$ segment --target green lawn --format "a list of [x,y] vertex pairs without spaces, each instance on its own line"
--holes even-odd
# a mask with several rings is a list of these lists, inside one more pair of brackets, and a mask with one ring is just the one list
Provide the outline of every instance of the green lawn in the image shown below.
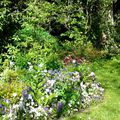
[[120,56],[116,58],[113,58],[115,59],[104,61],[106,60],[99,60],[99,62],[94,62],[92,65],[92,67],[95,72],[97,77],[97,81],[100,81],[105,89],[104,99],[98,103],[93,105],[82,112],[77,113],[70,117],[64,118],[64,120],[120,120]]

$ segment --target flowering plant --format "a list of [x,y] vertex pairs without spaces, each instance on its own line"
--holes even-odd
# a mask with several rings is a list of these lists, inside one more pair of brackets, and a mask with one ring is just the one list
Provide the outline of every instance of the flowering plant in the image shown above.
[[[22,86],[21,91],[17,91],[12,92],[12,100],[9,96],[9,100],[8,105],[4,104],[3,99],[5,99],[8,97],[4,96],[2,97],[0,107],[2,118],[14,120],[17,119],[33,119],[37,120],[42,119],[46,120],[47,119],[51,119],[58,118],[65,115],[71,114],[76,111],[79,111],[80,109],[90,105],[92,101],[95,101],[101,99],[104,89],[94,80],[96,80],[95,73],[91,71],[88,67],[86,63],[82,63],[79,65],[75,66],[74,63],[64,68],[54,69],[46,69],[46,66],[42,63],[38,64],[34,64],[30,62],[27,62],[28,66],[26,69],[27,69],[23,75],[21,75],[25,77],[18,76],[17,79],[20,80],[24,82],[24,86]],[[1,76],[1,79],[3,79],[3,76]]]

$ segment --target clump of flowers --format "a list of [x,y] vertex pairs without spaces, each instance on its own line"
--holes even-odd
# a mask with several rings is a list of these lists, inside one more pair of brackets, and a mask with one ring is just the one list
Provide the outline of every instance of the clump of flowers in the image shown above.
[[[95,72],[86,72],[86,74],[81,74],[79,70],[85,70],[80,68],[75,70],[70,70],[66,68],[57,70],[58,69],[52,70],[42,69],[42,65],[38,65],[40,69],[33,69],[36,67],[31,67],[33,68],[28,71],[29,73],[30,71],[29,78],[32,78],[33,83],[29,87],[25,88],[22,90],[20,99],[14,103],[10,103],[8,107],[8,110],[3,109],[3,105],[1,103],[0,106],[1,112],[2,112],[6,111],[4,115],[3,116],[2,114],[3,118],[12,120],[19,119],[32,119],[39,120],[39,119],[43,120],[50,119],[59,118],[60,116],[67,115],[80,110],[80,109],[90,105],[92,101],[96,101],[101,99],[103,95],[104,90],[101,86],[100,83],[96,82]],[[15,91],[13,94],[14,99],[16,98],[17,94]]]
[[63,61],[65,65],[69,65],[71,63],[75,64],[79,64],[83,62],[84,58],[83,60],[83,57],[78,57],[73,55],[69,55],[65,57]]
[[5,106],[1,104],[0,105],[0,114],[4,115],[6,111],[6,106]]
[[103,98],[104,89],[101,87],[100,83],[98,83],[94,81],[93,83],[85,83],[81,82],[80,87],[81,85],[81,92],[82,90],[81,97],[82,105],[85,109],[85,107],[90,105],[93,101],[97,101]]
[[10,104],[9,112],[5,115],[3,117],[8,119],[10,120],[14,120],[19,118],[22,119],[27,119],[32,118],[38,120],[41,118],[46,118],[47,114],[43,107],[42,106],[37,104],[37,101],[36,103],[32,95],[29,93],[32,89],[28,88],[28,89],[22,91],[22,95],[19,102],[15,104],[11,105]]

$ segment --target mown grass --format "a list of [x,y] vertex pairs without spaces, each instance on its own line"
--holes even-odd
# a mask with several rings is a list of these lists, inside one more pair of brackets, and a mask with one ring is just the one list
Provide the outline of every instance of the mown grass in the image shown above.
[[101,83],[105,90],[104,99],[98,103],[91,105],[92,106],[88,108],[82,112],[77,113],[73,115],[70,117],[64,118],[64,120],[120,120],[120,56],[116,56],[118,57],[115,57],[110,60],[100,60],[91,64],[92,68],[95,72],[96,73],[97,81],[101,82]]

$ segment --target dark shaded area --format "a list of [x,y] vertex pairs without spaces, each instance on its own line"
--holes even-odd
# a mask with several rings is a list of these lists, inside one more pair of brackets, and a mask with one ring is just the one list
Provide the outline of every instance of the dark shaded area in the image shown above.
[[4,47],[8,44],[12,44],[13,43],[13,39],[12,41],[11,38],[16,31],[21,28],[21,24],[20,22],[22,21],[20,17],[19,20],[15,21],[17,20],[13,20],[16,18],[12,18],[11,15],[14,11],[14,13],[18,13],[18,14],[24,10],[26,7],[27,9],[27,5],[25,4],[26,0],[9,0],[12,2],[7,5],[8,6],[1,5],[1,9],[2,8],[6,7],[4,8],[9,9],[9,12],[7,12],[4,19],[5,19],[2,26],[2,30],[0,30],[0,54],[1,52],[5,52],[8,50]]
[[11,9],[12,7],[11,12],[15,10],[21,11],[27,8],[27,6],[26,2],[30,1],[28,0],[10,0],[11,2],[10,7]]
[[50,25],[51,29],[50,34],[60,39],[60,41],[64,41],[67,40],[71,41],[73,40],[68,37],[70,36],[62,36],[60,35],[68,31],[68,29],[65,25],[60,23],[55,20],[54,20],[52,21],[51,21]]
[[120,14],[120,0],[117,0],[117,2],[114,2],[113,5],[113,14],[114,20],[116,24],[115,25],[115,29],[117,33],[116,38],[116,42],[120,42],[120,16],[119,18]]
[[117,2],[114,2],[113,5],[113,14],[119,13],[120,11],[120,0],[117,0]]
[[[100,27],[102,17],[101,19],[101,17],[99,13],[100,9],[101,1],[99,0],[95,0],[90,3],[89,4],[87,0],[75,0],[71,1],[61,0],[60,1],[54,0],[45,0],[45,1],[56,4],[60,5],[64,5],[63,6],[63,9],[65,9],[64,6],[70,5],[69,4],[69,3],[74,6],[75,4],[75,7],[74,8],[70,8],[70,10],[58,10],[58,11],[56,10],[54,14],[51,14],[54,16],[50,16],[50,22],[45,24],[40,25],[51,33],[50,34],[56,37],[61,41],[64,42],[65,40],[74,41],[74,38],[71,39],[68,35],[61,36],[61,34],[63,34],[69,31],[72,31],[75,26],[78,30],[84,34],[86,29],[81,27],[78,23],[72,24],[69,28],[67,27],[68,23],[61,23],[57,20],[60,19],[57,17],[64,13],[70,16],[71,18],[77,20],[75,21],[80,21],[80,19],[77,15],[80,11],[81,6],[82,6],[85,16],[89,17],[88,18],[88,25],[90,29],[87,34],[88,40],[90,40],[96,48],[100,49],[105,46],[101,43],[103,42],[101,38],[102,30]],[[5,13],[7,17],[9,14],[9,18],[6,17],[2,27],[3,30],[0,31],[0,36],[1,34],[0,41],[0,52],[6,51],[5,46],[10,43],[14,43],[13,42],[11,39],[12,35],[19,29],[21,28],[22,19],[21,18],[15,22],[12,21],[14,21],[12,17],[11,19],[11,13],[13,13],[13,12],[25,14],[26,13],[22,13],[23,10],[27,8],[27,2],[31,1],[29,0],[9,0],[12,2],[5,8],[10,9],[9,13]],[[120,32],[120,21],[118,17],[117,16],[120,12],[120,0],[117,0],[117,2],[113,3],[113,9],[114,19],[116,23],[115,28],[116,31],[118,35],[116,35],[117,37],[115,38],[117,42],[119,42]],[[4,7],[6,6],[2,6],[0,7]],[[68,20],[69,24],[71,21],[69,22]]]
[[101,38],[100,40],[101,34],[100,24],[101,22],[101,17],[99,13],[100,7],[100,1],[99,0],[95,0],[92,7],[91,14],[91,25],[90,23],[91,28],[89,34],[89,40],[90,38],[94,46],[95,47],[99,49],[102,47],[101,42]]
[[[10,39],[12,36],[16,31],[16,30],[20,28],[20,24],[18,23],[11,22],[8,24],[4,25],[3,30],[4,31],[0,31],[0,36],[1,34],[0,39],[0,52],[6,52],[7,50],[5,47],[7,44],[12,43],[14,42]],[[12,29],[12,30],[11,31],[11,29]]]

